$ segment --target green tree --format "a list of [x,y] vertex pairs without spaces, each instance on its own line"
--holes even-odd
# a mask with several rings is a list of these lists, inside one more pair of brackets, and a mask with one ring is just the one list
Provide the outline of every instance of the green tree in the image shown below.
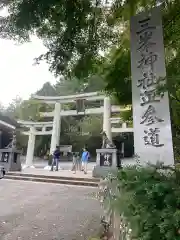
[[87,116],[83,117],[80,121],[72,117],[70,122],[68,117],[68,122],[67,124],[66,119],[64,120],[66,123],[66,128],[61,127],[63,129],[66,136],[67,137],[68,135],[68,139],[69,143],[73,145],[73,151],[81,151],[84,146],[87,146],[89,151],[91,152],[91,154],[95,156],[96,152],[95,151],[96,149],[101,147],[102,142],[101,141],[101,137],[100,135],[102,127],[102,116],[98,116],[92,115],[94,116]]
[[36,92],[37,95],[46,96],[52,96],[57,95],[57,93],[56,86],[52,86],[50,82],[45,82],[47,83],[44,83],[41,89]]
[[103,45],[103,49],[110,44],[107,38],[109,38],[111,43],[114,38],[111,37],[116,34],[109,27],[109,25],[104,16],[106,12],[100,0],[93,1],[89,0],[69,0],[61,1],[53,0],[54,1],[47,0],[23,1],[16,0],[14,1],[8,1],[3,4],[9,9],[9,17],[1,17],[1,36],[7,38],[23,41],[28,41],[31,34],[34,33],[43,40],[44,44],[48,50],[46,54],[39,57],[37,60],[46,59],[50,64],[50,69],[57,74],[66,72],[70,73],[73,65],[77,69],[76,73],[79,77],[83,75],[85,70],[88,70],[87,66],[91,65],[92,61],[96,56],[99,50]]

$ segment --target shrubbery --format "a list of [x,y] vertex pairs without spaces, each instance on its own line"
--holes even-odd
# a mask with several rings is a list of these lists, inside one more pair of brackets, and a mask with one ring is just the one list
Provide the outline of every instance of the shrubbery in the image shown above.
[[[158,166],[153,166],[143,167],[137,166],[125,168],[119,170],[116,178],[110,181],[112,187],[114,182],[117,191],[113,191],[113,197],[111,196],[111,201],[108,201],[116,212],[118,212],[129,225],[131,229],[131,239],[146,240],[180,240],[180,173],[178,169],[168,169],[160,165]],[[107,193],[105,197],[110,198]]]

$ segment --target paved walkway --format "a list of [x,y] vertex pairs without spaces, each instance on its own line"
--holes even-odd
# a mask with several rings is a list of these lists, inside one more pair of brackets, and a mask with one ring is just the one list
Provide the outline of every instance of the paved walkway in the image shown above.
[[[59,167],[65,170],[70,170],[72,167],[72,162],[60,162],[59,165]],[[34,167],[37,168],[43,168],[48,166],[47,163],[48,162],[42,161],[37,161],[33,163]],[[96,164],[97,163],[91,162],[89,164],[88,162],[87,169],[92,171],[92,170]],[[25,165],[25,163],[22,163],[22,165]]]
[[[47,166],[47,161],[43,160],[44,159],[40,160],[35,158],[33,163],[36,168],[45,168],[43,167]],[[59,166],[65,170],[70,170],[72,167],[72,162],[67,162],[63,161],[62,163],[60,160]],[[122,159],[122,165],[126,165],[133,164],[136,162],[136,159],[130,158],[126,158]],[[89,162],[88,165],[88,170],[92,170],[96,164],[96,162]],[[21,159],[22,164],[24,165],[25,163],[25,159],[23,159],[25,158]]]
[[99,226],[101,211],[99,203],[95,198],[95,191],[93,188],[81,187],[76,187],[42,183],[22,182],[1,179],[0,182],[0,240],[87,240],[89,236],[95,235],[99,229]]

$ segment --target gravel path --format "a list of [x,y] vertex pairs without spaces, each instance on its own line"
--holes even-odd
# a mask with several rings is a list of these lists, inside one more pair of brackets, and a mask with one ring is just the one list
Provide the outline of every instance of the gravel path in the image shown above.
[[95,198],[95,193],[96,189],[93,188],[68,186],[51,184],[14,181],[2,179],[4,180],[0,180],[0,239],[3,240],[87,240],[89,236],[95,235],[98,232],[101,212],[99,203]]

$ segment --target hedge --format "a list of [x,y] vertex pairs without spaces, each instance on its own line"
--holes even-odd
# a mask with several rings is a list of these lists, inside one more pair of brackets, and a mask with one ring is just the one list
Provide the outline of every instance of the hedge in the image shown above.
[[106,209],[110,209],[118,213],[122,220],[123,225],[119,228],[121,232],[126,232],[130,239],[147,240],[180,240],[180,173],[179,169],[168,168],[158,164],[155,166],[133,166],[120,169],[117,174],[106,179],[106,186],[104,189],[104,199],[103,203]]

